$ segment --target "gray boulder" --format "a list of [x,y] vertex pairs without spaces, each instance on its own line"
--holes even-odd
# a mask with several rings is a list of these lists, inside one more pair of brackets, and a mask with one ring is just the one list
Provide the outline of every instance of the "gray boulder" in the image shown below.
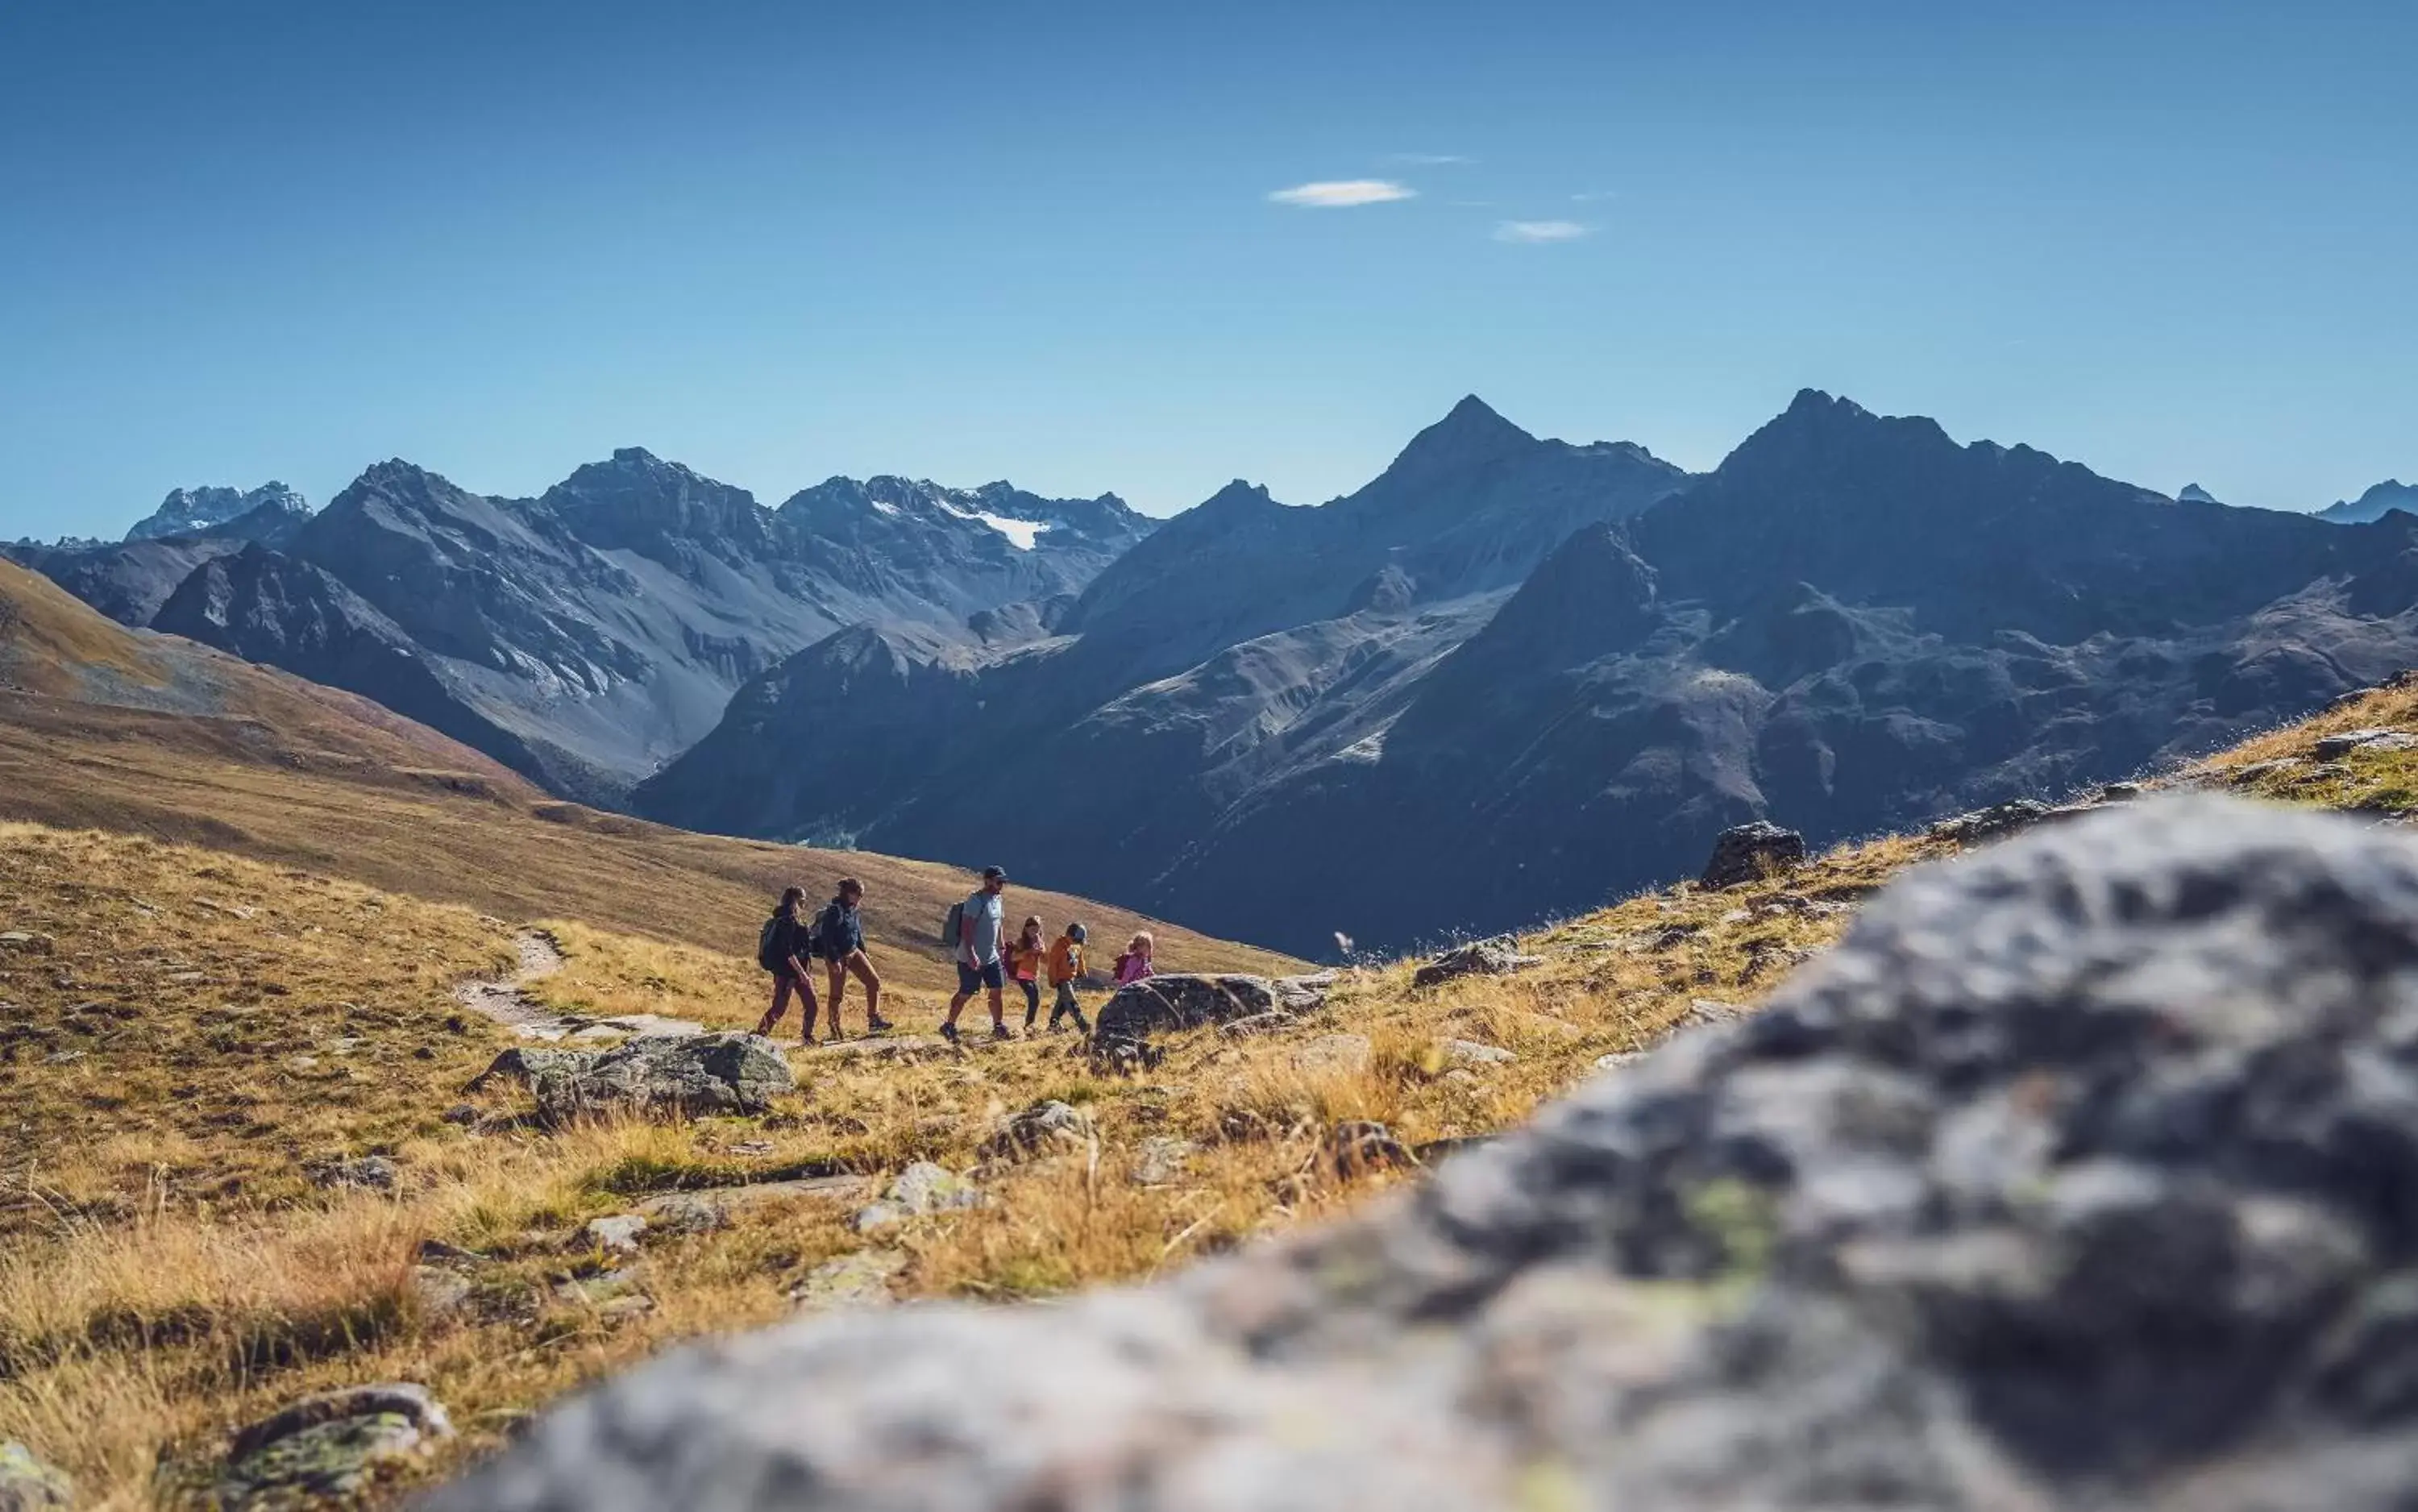
[[2384,727],[2367,727],[2321,737],[2315,742],[2313,753],[2319,760],[2335,760],[2355,751],[2399,752],[2418,746],[2418,737],[2407,731]]
[[216,1504],[232,1508],[279,1508],[315,1505],[357,1497],[454,1430],[443,1408],[419,1384],[390,1383],[337,1389],[305,1397],[237,1432],[216,1490]]
[[65,1474],[42,1460],[24,1445],[14,1441],[0,1441],[0,1512],[64,1512],[75,1503],[72,1484]]
[[1213,975],[1171,972],[1122,986],[1099,1011],[1094,1032],[1103,1040],[1145,1040],[1155,1033],[1187,1030],[1275,1013],[1304,1014],[1323,1006],[1337,977],[1333,971],[1275,979],[1245,974]]
[[[945,1306],[773,1331],[669,1354],[551,1413],[522,1443],[431,1504],[438,1512],[680,1505],[705,1512],[819,1507],[1449,1508],[1609,1505],[1668,1512],[1821,1507],[2389,1511],[2418,1476],[2418,842],[2350,822],[2197,797],[2145,800],[1907,875],[1862,909],[1841,945],[1749,1016],[1688,1033],[1493,1142],[1455,1153],[1405,1199],[1355,1221],[1201,1265],[1171,1280],[1040,1309]],[[1016,1432],[966,1415],[969,1398],[1016,1402]]]
[[773,1097],[794,1089],[794,1075],[773,1041],[754,1034],[726,1033],[639,1038],[592,1057],[543,1068],[532,1082],[540,1117],[549,1123],[564,1123],[588,1114],[611,1111],[667,1112],[692,1116],[763,1113]]
[[1762,819],[1726,829],[1717,837],[1713,852],[1700,878],[1700,886],[1710,891],[1758,881],[1804,863],[1807,852],[1802,834]]
[[466,1092],[478,1092],[501,1080],[533,1086],[540,1076],[581,1071],[596,1059],[592,1053],[528,1046],[516,1046],[500,1052],[487,1068],[464,1087]]
[[1464,944],[1443,953],[1419,968],[1414,975],[1413,985],[1420,989],[1469,975],[1502,975],[1539,964],[1542,957],[1520,954],[1515,937],[1503,935]]

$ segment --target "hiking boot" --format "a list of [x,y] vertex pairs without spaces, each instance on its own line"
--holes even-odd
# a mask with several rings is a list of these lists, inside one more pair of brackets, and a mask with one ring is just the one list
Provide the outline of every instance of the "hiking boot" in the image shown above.
[[1016,1031],[1002,1020],[995,1021],[992,1027],[992,1036],[994,1040],[1004,1041],[1012,1041],[1018,1038]]
[[959,1031],[954,1023],[945,1022],[939,1027],[938,1031],[941,1037],[952,1045],[958,1044],[960,1037]]
[[869,1018],[867,1031],[868,1034],[888,1032],[896,1027],[893,1022],[876,1016]]

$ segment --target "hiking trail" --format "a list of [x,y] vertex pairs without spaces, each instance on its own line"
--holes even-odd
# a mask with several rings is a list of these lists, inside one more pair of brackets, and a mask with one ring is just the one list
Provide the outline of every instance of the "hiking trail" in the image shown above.
[[518,957],[516,969],[505,977],[474,979],[457,984],[451,995],[465,1007],[505,1027],[519,1038],[552,1043],[597,1044],[647,1035],[693,1035],[702,1032],[701,1023],[648,1014],[598,1017],[559,1012],[537,1001],[525,991],[528,985],[558,972],[566,960],[555,939],[540,930],[521,930],[513,939]]

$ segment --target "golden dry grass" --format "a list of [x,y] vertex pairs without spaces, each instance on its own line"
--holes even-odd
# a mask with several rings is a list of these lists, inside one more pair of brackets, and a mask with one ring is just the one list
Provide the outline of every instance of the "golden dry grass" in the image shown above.
[[[89,1506],[176,1505],[207,1482],[233,1428],[320,1386],[398,1378],[427,1383],[464,1430],[421,1474],[495,1447],[521,1413],[681,1338],[758,1325],[793,1312],[792,1291],[825,1261],[877,1246],[897,1254],[896,1294],[1013,1299],[1130,1279],[1347,1209],[1417,1175],[1416,1168],[1338,1169],[1327,1141],[1338,1122],[1375,1119],[1414,1150],[1494,1133],[1589,1075],[1599,1056],[1651,1045],[1703,1000],[1745,1006],[1836,938],[1860,897],[1950,843],[1897,838],[1842,849],[1782,879],[1713,894],[1682,885],[1529,934],[1535,969],[1415,990],[1408,963],[1348,974],[1324,1010],[1275,1035],[1237,1039],[1212,1030],[1168,1037],[1164,1063],[1134,1079],[1093,1074],[1067,1034],[899,1060],[859,1044],[789,1051],[801,1085],[762,1117],[533,1128],[515,1088],[474,1094],[475,1125],[441,1117],[506,1036],[451,1001],[451,984],[505,967],[516,926],[536,920],[562,944],[565,968],[532,989],[547,1004],[597,1016],[641,1011],[746,1028],[764,984],[744,955],[769,882],[846,863],[920,909],[958,885],[944,870],[703,839],[513,798],[240,761],[85,732],[54,748],[0,740],[0,776],[51,802],[207,814],[237,834],[208,849],[126,833],[0,825],[0,927],[48,934],[48,947],[0,954],[0,1111],[16,1125],[0,1156],[0,1439],[21,1439],[76,1475]],[[651,1232],[629,1276],[584,1237],[584,1224],[662,1193],[845,1170],[877,1184],[916,1158],[976,1172],[989,1201],[866,1239],[849,1221],[858,1199],[809,1197],[742,1209],[711,1233]],[[2182,779],[2372,812],[2405,812],[2418,783],[2409,752],[2309,759],[2318,734],[2418,721],[2418,691],[2394,690],[2220,756]],[[1055,1097],[1091,1115],[1090,1138],[1029,1159],[987,1160],[984,1145],[1007,1115]],[[947,985],[938,962],[877,937],[894,1020],[927,1034]],[[391,1193],[315,1185],[318,1161],[369,1153],[391,1157],[400,1179]],[[469,1295],[443,1307],[413,1267],[428,1239],[485,1257],[454,1268]],[[1263,967],[1270,957],[1175,935],[1169,966]],[[1157,1140],[1190,1148],[1181,1169],[1155,1185],[1133,1179]],[[1366,1061],[1310,1058],[1333,1035],[1365,1040]],[[1451,1041],[1500,1047],[1516,1060],[1469,1064]],[[887,930],[925,927],[903,908]]]
[[[1325,1143],[1336,1122],[1373,1118],[1414,1147],[1492,1133],[1586,1075],[1595,1056],[1650,1043],[1701,997],[1744,1003],[1836,933],[1844,909],[1919,848],[1897,842],[1830,857],[1780,887],[1645,896],[1531,938],[1545,964],[1518,975],[1412,991],[1408,965],[1351,975],[1314,1019],[1282,1034],[1236,1041],[1211,1030],[1170,1040],[1167,1061],[1140,1079],[1092,1075],[1068,1033],[900,1061],[865,1054],[868,1041],[790,1052],[801,1088],[761,1118],[608,1123],[547,1133],[515,1118],[527,1097],[509,1086],[469,1096],[483,1121],[467,1129],[440,1116],[506,1036],[451,1001],[451,983],[505,968],[513,928],[493,917],[215,852],[118,834],[0,826],[0,864],[14,883],[0,926],[48,934],[47,950],[0,954],[0,1000],[9,1003],[0,1094],[21,1127],[0,1175],[0,1430],[67,1467],[97,1506],[175,1504],[207,1482],[230,1429],[313,1388],[376,1379],[420,1380],[449,1405],[465,1432],[427,1471],[495,1446],[521,1413],[680,1337],[759,1324],[791,1311],[790,1291],[822,1261],[868,1247],[849,1224],[856,1201],[809,1199],[745,1210],[708,1235],[652,1236],[629,1287],[651,1305],[628,1313],[565,1287],[613,1268],[583,1236],[584,1224],[661,1192],[844,1170],[879,1182],[917,1158],[980,1172],[987,1206],[914,1221],[878,1242],[905,1257],[893,1288],[903,1296],[1029,1297],[1134,1277],[1345,1208],[1409,1173],[1338,1171]],[[761,977],[743,957],[555,918],[566,965],[532,988],[545,1003],[595,1016],[645,1011],[743,1028],[757,1016]],[[1039,1158],[986,1164],[982,1146],[1006,1115],[1052,1097],[1089,1112],[1094,1138]],[[465,1306],[436,1311],[414,1290],[415,1255],[428,1238],[482,1253]],[[389,1155],[401,1176],[392,1193],[317,1186],[313,1173],[329,1155]],[[935,987],[896,988],[888,1008],[909,1031],[927,1031],[944,1001]],[[1153,1138],[1193,1147],[1180,1176],[1144,1187],[1133,1171]],[[1305,1045],[1339,1032],[1366,1037],[1367,1064],[1300,1064]],[[1454,1064],[1449,1039],[1497,1045],[1519,1058],[1500,1065]]]

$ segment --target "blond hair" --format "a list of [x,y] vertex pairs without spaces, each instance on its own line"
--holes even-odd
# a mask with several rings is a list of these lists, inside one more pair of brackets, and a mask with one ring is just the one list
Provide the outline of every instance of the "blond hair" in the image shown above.
[[1130,939],[1127,949],[1128,954],[1151,955],[1155,947],[1155,942],[1151,934],[1147,931],[1137,931]]

